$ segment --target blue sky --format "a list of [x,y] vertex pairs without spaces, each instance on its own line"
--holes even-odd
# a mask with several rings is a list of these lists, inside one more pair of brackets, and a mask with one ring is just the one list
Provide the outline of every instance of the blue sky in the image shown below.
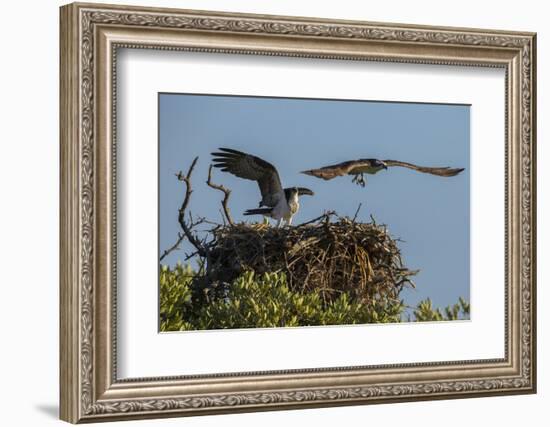
[[[359,220],[369,221],[371,213],[377,222],[387,224],[391,236],[404,240],[399,244],[406,267],[422,270],[415,278],[417,289],[406,290],[401,294],[407,304],[413,305],[429,296],[437,307],[452,304],[461,296],[469,300],[470,292],[469,272],[470,218],[470,107],[462,105],[406,103],[174,94],[159,94],[159,101],[159,244],[161,252],[173,244],[179,231],[177,213],[184,194],[184,185],[173,175],[180,170],[186,171],[195,156],[200,156],[193,178],[194,191],[189,209],[196,216],[207,216],[210,220],[221,221],[220,205],[221,193],[206,186],[207,173],[211,158],[210,153],[220,147],[230,147],[259,156],[276,166],[284,186],[302,186],[310,188],[316,193],[313,197],[302,196],[300,210],[293,220],[295,225],[318,216],[326,210],[334,209],[341,215],[353,216],[360,202]],[[443,178],[395,167],[368,177],[365,189],[352,184],[349,176],[327,181],[304,175],[300,171],[356,158],[371,158],[400,160],[426,166],[466,167],[465,171],[456,177]],[[256,183],[214,169],[213,180],[232,188],[230,207],[235,220],[259,221],[262,217],[243,217],[244,210],[256,207],[261,197]],[[186,244],[163,260],[163,264],[174,265],[192,249]]]

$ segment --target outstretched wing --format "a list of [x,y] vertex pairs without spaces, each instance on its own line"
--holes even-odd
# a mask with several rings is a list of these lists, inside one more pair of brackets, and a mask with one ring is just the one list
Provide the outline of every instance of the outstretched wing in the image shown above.
[[404,167],[415,170],[421,172],[439,176],[448,177],[456,176],[464,170],[464,168],[437,167],[426,167],[420,166],[405,162],[393,160],[383,160],[387,167],[395,166]]
[[366,169],[371,167],[371,163],[370,159],[361,159],[359,160],[353,160],[331,165],[316,169],[307,170],[300,172],[308,175],[313,176],[326,180],[330,180],[336,177],[350,174],[354,174],[361,173],[361,169]]
[[238,177],[258,182],[263,201],[275,200],[275,194],[279,194],[283,191],[279,175],[275,167],[268,162],[256,156],[232,149],[226,148],[219,148],[220,152],[216,152],[210,153],[214,156],[213,161],[215,167],[220,168],[223,172],[228,172]]

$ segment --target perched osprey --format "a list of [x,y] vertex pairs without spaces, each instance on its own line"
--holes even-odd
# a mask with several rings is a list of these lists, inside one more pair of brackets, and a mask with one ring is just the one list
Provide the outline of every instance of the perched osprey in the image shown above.
[[424,167],[405,162],[393,160],[363,159],[353,160],[323,167],[318,169],[314,169],[303,171],[302,173],[324,179],[329,180],[339,176],[349,175],[353,175],[352,182],[364,187],[367,182],[363,174],[375,174],[381,170],[389,167],[396,166],[404,167],[425,173],[446,177],[455,176],[464,170],[464,168],[436,167]]
[[292,222],[292,218],[297,212],[299,208],[299,196],[304,195],[315,195],[310,189],[299,187],[292,187],[283,189],[279,175],[275,167],[268,162],[258,157],[232,149],[226,148],[219,148],[220,152],[212,152],[214,166],[225,172],[228,172],[238,177],[258,182],[262,198],[257,209],[248,209],[243,215],[263,215],[274,219],[278,221],[278,226],[282,225],[285,220],[289,226]]

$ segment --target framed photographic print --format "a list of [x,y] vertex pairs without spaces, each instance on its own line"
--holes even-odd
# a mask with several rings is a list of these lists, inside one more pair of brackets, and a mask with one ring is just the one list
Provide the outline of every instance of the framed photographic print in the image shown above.
[[535,33],[526,33],[88,4],[73,4],[61,7],[61,418],[72,423],[83,422],[526,393],[536,392],[535,121]]

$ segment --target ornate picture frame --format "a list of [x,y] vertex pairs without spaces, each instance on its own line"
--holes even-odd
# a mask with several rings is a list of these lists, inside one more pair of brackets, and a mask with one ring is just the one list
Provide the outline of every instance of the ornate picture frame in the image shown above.
[[[60,418],[71,423],[299,408],[529,393],[536,392],[536,115],[536,34],[530,33],[329,20],[76,3],[61,7],[60,134],[61,138],[60,273]],[[117,314],[116,157],[116,61],[118,48],[164,50],[402,63],[495,67],[505,70],[505,177],[505,284],[505,327],[504,357],[498,359],[301,369],[289,371],[226,373],[192,376],[119,379],[117,375]]]

